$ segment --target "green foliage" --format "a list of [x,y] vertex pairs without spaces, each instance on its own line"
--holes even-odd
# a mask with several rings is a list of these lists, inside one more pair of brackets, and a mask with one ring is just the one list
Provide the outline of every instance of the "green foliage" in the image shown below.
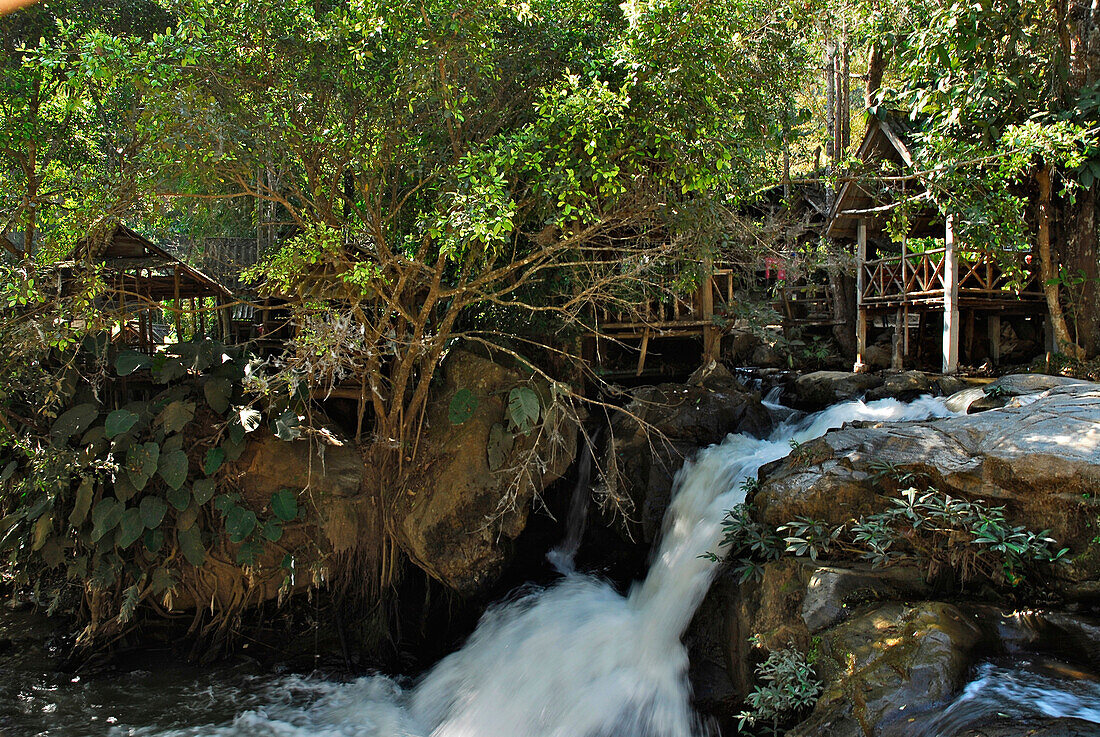
[[525,435],[529,435],[533,427],[538,421],[541,411],[541,402],[537,393],[532,388],[522,386],[511,389],[508,396],[507,412],[511,426],[517,431]]
[[739,731],[744,731],[747,726],[763,729],[765,734],[781,735],[780,725],[813,706],[822,690],[822,685],[814,673],[812,666],[801,652],[791,647],[769,653],[768,657],[756,667],[755,672],[758,683],[745,700],[751,708],[739,713]]
[[448,408],[448,420],[453,425],[461,425],[472,417],[479,403],[477,396],[471,390],[464,388],[460,388],[453,395]]
[[[83,599],[72,590],[96,589],[97,611],[92,620],[115,627],[130,622],[147,596],[169,597],[180,578],[172,569],[182,561],[201,567],[209,550],[240,546],[231,552],[240,565],[263,565],[271,546],[283,538],[283,524],[298,518],[297,493],[285,489],[272,496],[270,516],[250,508],[235,494],[217,494],[219,474],[230,451],[237,454],[244,444],[218,438],[237,429],[241,440],[260,426],[260,412],[232,404],[242,400],[240,383],[226,384],[226,374],[245,376],[245,371],[229,370],[227,363],[245,364],[252,359],[218,344],[177,345],[131,373],[141,371],[160,388],[148,399],[112,408],[93,400],[87,389],[70,394],[69,404],[43,432],[27,426],[22,433],[4,438],[2,451],[6,460],[0,478],[0,552],[5,570],[17,585],[31,582],[54,601]],[[213,429],[195,427],[196,400],[213,396],[226,400],[222,416]],[[278,417],[294,413],[284,401],[276,410]],[[204,459],[201,469],[188,459],[192,451]],[[216,382],[217,390],[206,391],[208,382]],[[99,632],[86,632],[90,642]]]

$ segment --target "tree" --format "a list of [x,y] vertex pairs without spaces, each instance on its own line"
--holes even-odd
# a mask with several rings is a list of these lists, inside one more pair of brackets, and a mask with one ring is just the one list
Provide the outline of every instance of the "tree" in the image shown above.
[[[892,50],[899,63],[900,88],[888,92],[888,100],[911,111],[922,127],[922,166],[959,175],[943,176],[935,185],[941,206],[998,213],[1000,217],[985,230],[972,233],[972,242],[1000,239],[1011,231],[1019,244],[1025,231],[1020,228],[1021,213],[1013,217],[1014,182],[1002,176],[1033,176],[1018,166],[1004,167],[998,162],[1018,156],[1022,150],[1005,148],[1006,141],[1020,142],[1020,137],[1005,133],[1029,122],[1047,127],[1046,142],[1064,144],[1058,151],[1038,144],[1039,128],[1029,127],[1027,150],[1046,150],[1048,154],[1074,163],[1069,168],[1054,160],[1039,161],[1034,169],[1039,247],[1045,239],[1052,250],[1052,259],[1039,258],[1057,342],[1072,357],[1096,354],[1100,314],[1096,313],[1097,261],[1093,169],[1100,170],[1100,151],[1086,130],[1096,111],[1095,89],[1073,86],[1086,81],[1088,75],[1071,75],[1075,66],[1086,66],[1093,47],[1084,41],[1072,42],[1072,28],[1083,39],[1090,38],[1094,13],[1080,15],[1074,27],[1064,24],[1070,14],[1065,3],[1055,3],[1055,13],[1038,0],[988,0],[978,3],[926,3],[920,0],[911,4],[911,18],[923,18],[920,24],[901,28],[892,40]],[[1063,220],[1077,224],[1073,232],[1055,240],[1051,232],[1047,191],[1061,180]],[[1058,286],[1079,271],[1085,275],[1077,290],[1058,293]],[[1067,141],[1062,123],[1078,124],[1079,134]],[[1075,318],[1072,333],[1063,315],[1063,301]]]

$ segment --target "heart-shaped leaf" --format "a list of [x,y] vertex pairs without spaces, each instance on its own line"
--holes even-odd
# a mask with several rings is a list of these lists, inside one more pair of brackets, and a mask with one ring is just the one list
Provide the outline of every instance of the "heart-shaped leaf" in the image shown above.
[[479,404],[477,396],[471,391],[465,388],[461,388],[453,395],[448,408],[448,420],[453,425],[458,425],[462,424],[471,418],[475,412]]
[[283,532],[282,525],[275,521],[269,520],[264,525],[261,532],[264,539],[273,542],[277,542],[281,539]]
[[94,479],[91,477],[84,477],[81,482],[78,488],[73,507],[68,520],[70,525],[75,528],[80,526],[86,519],[91,506],[92,499],[94,494]]
[[184,487],[178,489],[170,489],[166,495],[168,502],[177,510],[182,511],[189,506],[191,498],[191,491]]
[[272,511],[278,518],[284,522],[288,522],[294,520],[297,516],[298,510],[296,494],[293,490],[284,488],[276,492],[272,495],[270,504]]
[[200,531],[196,525],[191,527],[177,530],[177,538],[181,550],[186,560],[192,565],[197,567],[202,565],[205,560],[206,552],[203,546]]
[[146,368],[150,366],[151,362],[150,357],[137,351],[131,350],[127,350],[119,353],[115,361],[115,365],[116,371],[119,376],[126,376],[141,368]]
[[129,431],[137,423],[139,419],[138,415],[125,409],[120,409],[112,412],[108,415],[105,424],[105,430],[107,438],[113,438]]
[[225,452],[221,447],[207,449],[205,454],[203,468],[204,472],[207,476],[211,476],[219,470],[225,458]]
[[166,433],[174,433],[183,429],[194,417],[196,409],[196,403],[189,401],[178,400],[169,403],[157,418],[157,422],[163,426]]
[[216,489],[216,484],[214,480],[209,478],[195,481],[192,488],[192,494],[196,503],[200,505],[204,504],[213,497]]
[[127,548],[141,536],[145,529],[140,511],[136,506],[125,510],[121,517],[116,538],[116,545],[123,549]]
[[502,468],[514,445],[514,435],[497,422],[490,429],[487,445],[488,464],[491,471],[496,471]]
[[143,539],[144,546],[149,552],[154,553],[159,552],[164,542],[165,537],[162,529],[148,529],[144,532]]
[[51,428],[51,435],[56,439],[64,441],[74,435],[83,433],[87,428],[99,415],[99,405],[92,403],[83,403],[75,406],[60,415],[54,422]]
[[225,524],[231,542],[236,543],[243,542],[255,529],[257,525],[257,518],[254,512],[239,506],[234,506],[229,511],[226,517]]
[[92,541],[97,542],[106,534],[115,528],[121,520],[125,509],[118,501],[110,497],[105,497],[98,502],[92,510],[93,529],[92,534]]
[[139,507],[144,527],[152,529],[158,527],[166,514],[168,507],[167,503],[158,497],[151,496],[147,496],[141,500]]
[[228,411],[233,388],[232,382],[229,379],[220,377],[213,377],[204,382],[204,394],[208,403],[213,410],[220,415],[224,415]]
[[188,473],[188,460],[185,451],[179,450],[164,454],[160,459],[158,473],[168,486],[173,489],[180,489],[186,481]]

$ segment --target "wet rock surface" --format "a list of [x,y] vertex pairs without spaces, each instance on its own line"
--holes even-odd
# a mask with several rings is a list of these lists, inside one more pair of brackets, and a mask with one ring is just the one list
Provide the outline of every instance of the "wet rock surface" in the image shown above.
[[810,718],[788,733],[792,737],[827,735],[831,737],[861,737],[880,733],[889,722],[904,721],[911,714],[945,702],[962,686],[971,662],[970,652],[981,639],[981,631],[965,614],[953,605],[941,602],[925,602],[911,605],[892,603],[875,608],[827,632],[822,639],[818,666],[827,685]]
[[[430,403],[421,444],[425,451],[416,485],[397,514],[396,533],[400,546],[421,568],[456,592],[465,595],[477,594],[492,585],[506,567],[514,540],[525,528],[534,497],[569,469],[577,452],[577,427],[559,414],[544,420],[543,431],[517,435],[512,448],[497,471],[490,467],[487,450],[493,425],[506,423],[508,392],[514,387],[528,384],[528,376],[516,369],[467,350],[453,350],[443,365],[444,383]],[[464,387],[477,397],[477,407],[471,418],[455,426],[448,419],[449,402],[456,391]],[[539,463],[525,466],[530,451]],[[548,395],[547,388],[535,382],[536,388]]]
[[909,474],[915,483],[926,484],[947,493],[1006,507],[1009,519],[1035,530],[1050,529],[1055,538],[1079,555],[1077,565],[1064,568],[1069,580],[1088,583],[1100,569],[1093,550],[1097,509],[1096,489],[1100,487],[1100,384],[1072,381],[1035,394],[1018,396],[1004,408],[983,413],[901,425],[867,424],[847,426],[801,446],[769,473],[755,499],[762,520],[777,526],[802,515],[835,524],[879,510],[887,503],[882,490],[892,482],[882,473]]

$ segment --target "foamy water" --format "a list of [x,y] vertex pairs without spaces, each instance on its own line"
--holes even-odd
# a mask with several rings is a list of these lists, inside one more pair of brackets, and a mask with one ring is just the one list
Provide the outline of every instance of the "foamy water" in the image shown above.
[[905,421],[950,415],[941,399],[922,398],[908,404],[889,399],[869,403],[847,402],[777,428],[767,440],[736,433],[702,451],[678,473],[673,501],[666,515],[661,542],[647,576],[624,596],[599,578],[572,571],[551,587],[518,592],[512,599],[491,608],[463,647],[441,661],[416,683],[405,687],[389,677],[374,676],[343,683],[297,678],[274,681],[267,689],[268,702],[250,708],[228,723],[172,729],[117,727],[115,734],[170,737],[647,737],[697,737],[707,732],[693,711],[687,674],[688,656],[681,639],[719,568],[699,555],[719,549],[725,511],[743,501],[742,481],[765,464],[788,455],[792,441],[804,442],[853,420]]

